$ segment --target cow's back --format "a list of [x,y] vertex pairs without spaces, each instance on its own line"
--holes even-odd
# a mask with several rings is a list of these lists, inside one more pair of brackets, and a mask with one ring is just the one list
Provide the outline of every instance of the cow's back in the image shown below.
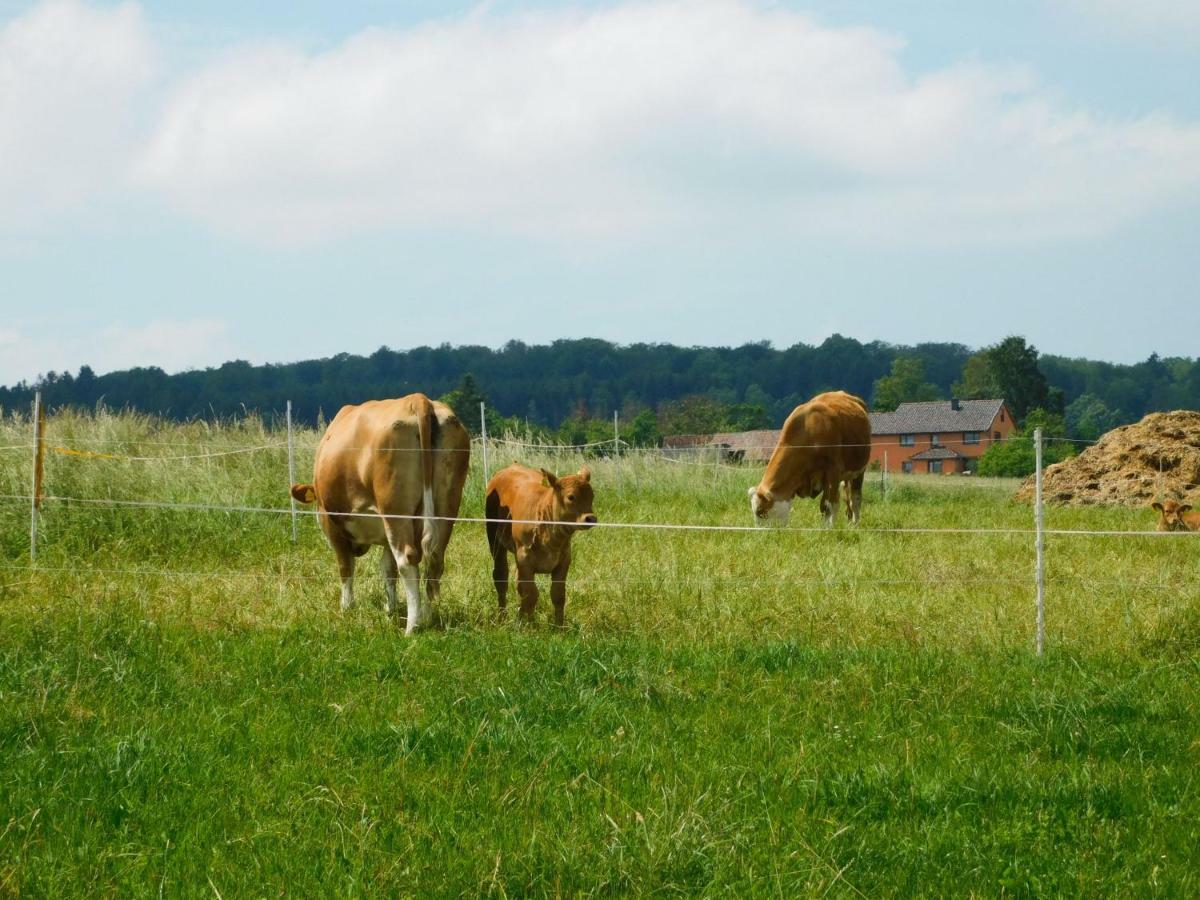
[[390,512],[413,515],[421,504],[424,482],[420,433],[422,418],[428,415],[432,456],[432,487],[436,516],[457,516],[469,462],[469,435],[450,407],[415,393],[402,398],[370,401],[343,407],[328,427],[317,450],[313,474],[317,497],[322,509],[331,512]]
[[413,474],[420,481],[419,438],[417,416],[421,408],[422,394],[402,398],[373,401],[343,407],[328,427],[318,448],[314,469],[314,480],[318,499],[325,510],[342,512],[358,511],[377,502],[376,491]]
[[776,452],[790,458],[790,467],[805,471],[833,469],[840,473],[856,473],[865,469],[870,455],[870,425],[865,404],[860,398],[843,391],[821,393],[795,409],[785,423]]
[[490,503],[494,496],[494,502],[508,511],[508,517],[519,520],[531,520],[546,488],[542,484],[542,473],[538,470],[515,464],[509,466],[493,475],[487,486],[486,493]]
[[810,402],[819,402],[822,414],[819,418],[823,428],[822,442],[837,447],[838,470],[844,474],[855,474],[864,471],[869,461],[871,437],[870,422],[865,402],[856,396],[843,391],[835,391],[822,394]]

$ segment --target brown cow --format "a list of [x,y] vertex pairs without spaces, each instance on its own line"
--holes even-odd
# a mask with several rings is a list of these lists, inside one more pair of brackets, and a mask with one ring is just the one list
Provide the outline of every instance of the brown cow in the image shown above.
[[487,485],[485,506],[487,520],[506,519],[507,523],[489,521],[486,526],[487,536],[494,563],[493,575],[501,616],[506,610],[509,570],[508,553],[516,556],[518,592],[521,618],[531,619],[538,597],[534,574],[550,574],[555,623],[560,626],[564,624],[565,586],[571,559],[571,539],[576,531],[596,525],[597,519],[592,510],[593,496],[589,470],[585,467],[576,474],[557,478],[548,471],[513,464],[494,475]]
[[795,409],[788,418],[760,483],[748,491],[755,518],[787,524],[792,497],[821,497],[821,508],[827,527],[836,521],[840,482],[845,482],[847,515],[852,523],[859,522],[863,480],[870,453],[871,430],[864,400],[843,391],[821,393]]
[[1159,519],[1156,531],[1200,531],[1200,512],[1193,512],[1190,504],[1182,503],[1172,500],[1165,500],[1161,502],[1155,502],[1150,505],[1159,513]]
[[318,501],[320,526],[336,555],[342,582],[341,606],[344,611],[353,606],[354,561],[376,544],[384,547],[381,564],[387,596],[386,609],[390,616],[396,611],[396,576],[403,578],[407,599],[406,634],[428,623],[430,608],[420,600],[419,566],[424,558],[427,600],[436,600],[453,523],[432,516],[457,517],[469,462],[469,435],[450,408],[417,392],[402,398],[344,406],[329,425],[317,449],[313,484],[294,484],[291,494],[300,502]]

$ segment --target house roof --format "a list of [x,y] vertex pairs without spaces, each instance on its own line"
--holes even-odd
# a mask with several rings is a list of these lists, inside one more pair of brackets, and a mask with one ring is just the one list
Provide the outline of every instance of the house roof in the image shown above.
[[724,432],[712,434],[692,434],[663,436],[662,448],[669,451],[700,450],[717,447],[731,453],[740,452],[745,460],[768,460],[772,454],[780,436],[780,430],[764,429],[741,432]]
[[713,443],[720,445],[727,445],[731,451],[743,451],[745,459],[769,459],[778,442],[781,431],[773,429],[764,429],[741,432],[719,433],[712,436]]
[[903,403],[893,412],[870,413],[871,435],[881,435],[975,431],[988,431],[1004,403],[1003,399],[959,400],[960,409],[954,411],[949,400]]
[[952,449],[939,445],[935,445],[927,449],[908,458],[911,460],[940,460],[961,458],[963,455]]
[[680,434],[664,436],[662,440],[662,448],[677,449],[696,448],[711,445],[714,436],[710,434]]

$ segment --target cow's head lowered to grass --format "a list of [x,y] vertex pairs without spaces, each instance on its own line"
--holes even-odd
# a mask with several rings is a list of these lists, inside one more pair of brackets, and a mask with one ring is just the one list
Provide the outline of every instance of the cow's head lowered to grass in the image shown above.
[[582,528],[589,528],[597,524],[597,518],[593,511],[594,494],[590,479],[590,470],[583,466],[576,475],[557,477],[545,469],[541,469],[543,486],[552,489],[552,510],[550,518],[555,521],[563,523],[573,523]]
[[771,491],[759,486],[749,488],[748,492],[752,512],[756,520],[768,524],[782,526],[786,525],[790,516],[791,500],[785,500],[776,498]]

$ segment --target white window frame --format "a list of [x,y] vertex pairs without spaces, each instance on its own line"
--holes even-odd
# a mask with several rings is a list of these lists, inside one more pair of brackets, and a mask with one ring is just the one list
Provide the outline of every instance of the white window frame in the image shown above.
[[915,446],[916,440],[916,434],[901,434],[899,437],[900,446]]
[[981,433],[978,431],[963,431],[963,443],[966,445],[978,445],[981,441]]
[[944,460],[928,460],[928,474],[943,474],[943,464]]

